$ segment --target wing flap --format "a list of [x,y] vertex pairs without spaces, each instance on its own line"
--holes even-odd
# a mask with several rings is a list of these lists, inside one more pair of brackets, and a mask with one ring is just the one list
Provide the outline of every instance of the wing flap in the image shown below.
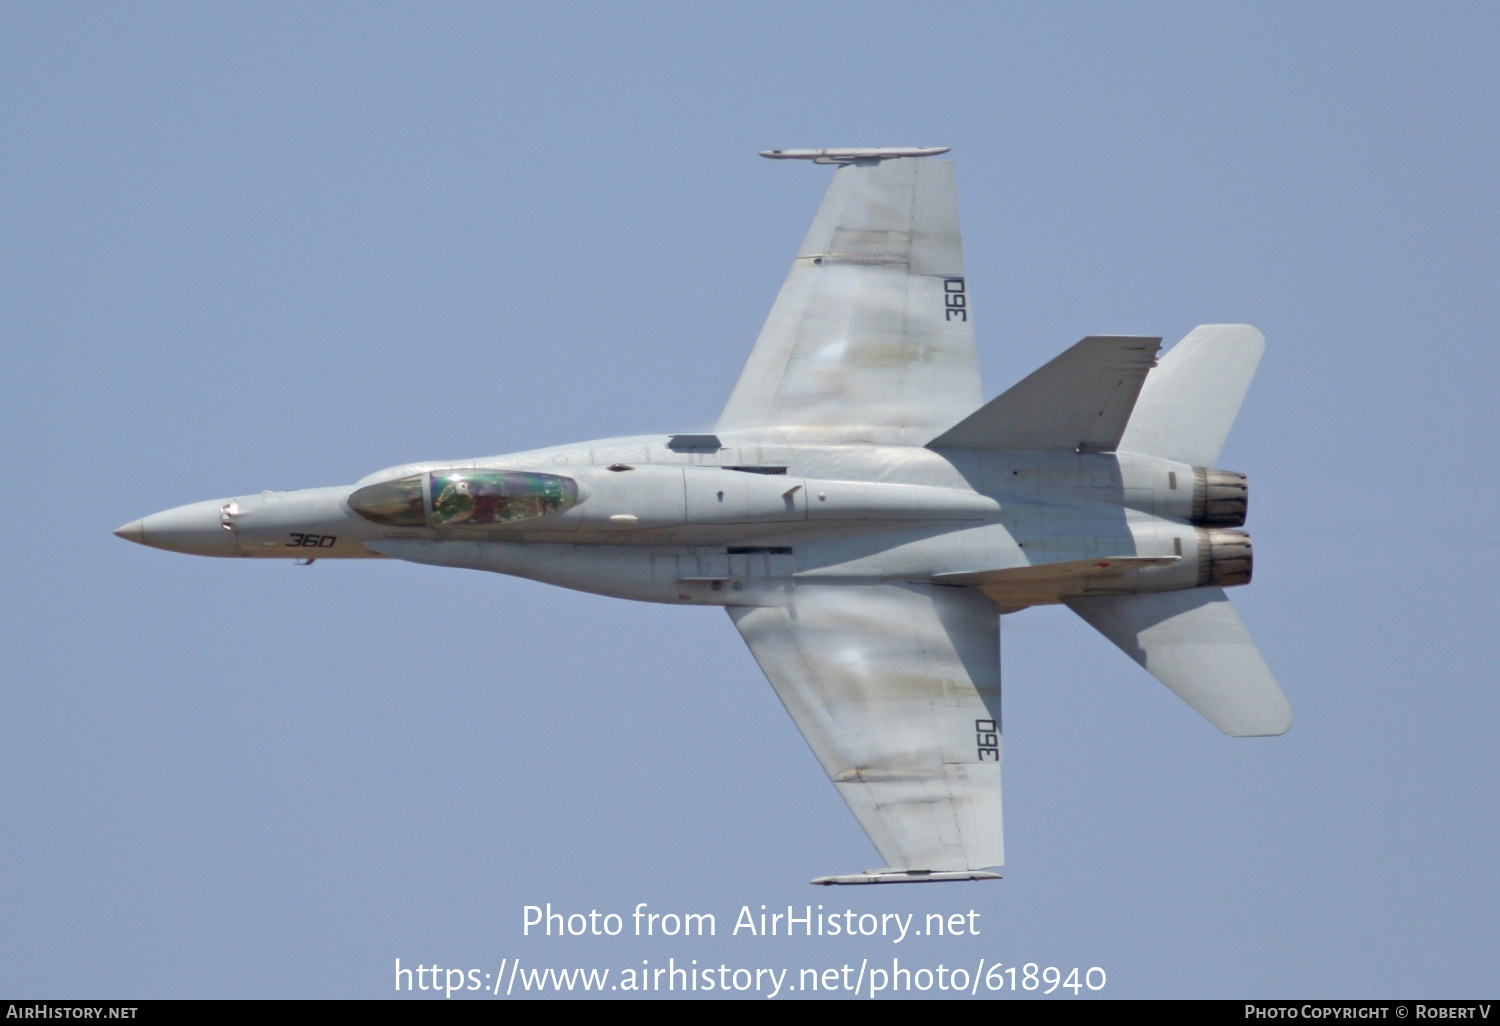
[[889,867],[905,870],[958,871],[1003,864],[1003,835],[1001,822],[998,621],[996,606],[976,591],[914,584],[797,585],[788,606],[729,608],[729,614],[827,774]]
[[1231,736],[1264,736],[1284,734],[1291,726],[1291,707],[1222,587],[1210,587],[1163,593],[1072,598],[1065,601],[1071,608],[1219,728]]
[[1020,450],[1115,451],[1161,344],[1161,338],[1129,336],[1088,336],[927,444],[932,448],[982,448]]

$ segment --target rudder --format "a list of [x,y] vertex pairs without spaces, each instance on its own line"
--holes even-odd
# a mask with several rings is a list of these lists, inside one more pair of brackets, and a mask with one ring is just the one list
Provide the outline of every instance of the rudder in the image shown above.
[[1265,348],[1264,336],[1250,325],[1200,325],[1168,352],[1146,378],[1118,446],[1120,450],[1169,459],[1204,467],[1214,466],[1246,394]]

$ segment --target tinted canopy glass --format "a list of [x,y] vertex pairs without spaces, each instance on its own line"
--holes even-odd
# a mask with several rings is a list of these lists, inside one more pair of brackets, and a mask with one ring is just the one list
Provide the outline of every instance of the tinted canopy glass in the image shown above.
[[[440,471],[409,476],[360,488],[349,497],[348,504],[353,511],[372,522],[395,527],[443,527],[510,523],[568,509],[578,502],[578,486],[571,478],[542,473],[467,469]],[[424,504],[424,482],[428,490],[429,503]]]
[[399,527],[426,527],[426,520],[422,491],[423,475],[419,474],[394,480],[373,484],[356,490],[348,499],[349,506],[359,515],[376,523]]
[[505,523],[561,511],[574,505],[578,500],[577,483],[569,478],[551,474],[486,470],[456,470],[431,473],[431,502],[433,527]]

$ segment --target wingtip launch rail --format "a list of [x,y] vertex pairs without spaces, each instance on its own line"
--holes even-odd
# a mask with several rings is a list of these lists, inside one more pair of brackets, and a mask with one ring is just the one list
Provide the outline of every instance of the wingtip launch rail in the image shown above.
[[781,160],[794,159],[809,160],[821,164],[839,164],[907,157],[918,157],[933,156],[948,152],[951,147],[885,147],[875,148],[778,149],[759,152],[762,157]]
[[978,881],[1003,879],[1000,874],[981,870],[957,871],[929,871],[878,869],[856,874],[834,875],[815,878],[810,883],[823,886]]

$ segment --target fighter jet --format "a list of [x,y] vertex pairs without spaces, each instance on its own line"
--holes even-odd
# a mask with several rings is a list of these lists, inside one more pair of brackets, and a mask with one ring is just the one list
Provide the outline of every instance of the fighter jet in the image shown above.
[[1089,335],[988,403],[983,403],[951,162],[931,159],[947,148],[768,150],[763,156],[836,165],[831,184],[713,432],[620,437],[494,457],[397,465],[350,485],[214,499],[160,512],[117,529],[116,535],[155,548],[206,556],[299,559],[383,558],[509,574],[583,591],[662,604],[723,607],[885,866],[813,880],[822,885],[994,879],[1003,862],[999,616],[1036,605],[1063,603],[1229,736],[1279,735],[1290,727],[1289,704],[1224,591],[1251,580],[1246,477],[1214,466],[1264,349],[1261,333],[1246,325],[1200,325],[1159,360],[1160,337]]

